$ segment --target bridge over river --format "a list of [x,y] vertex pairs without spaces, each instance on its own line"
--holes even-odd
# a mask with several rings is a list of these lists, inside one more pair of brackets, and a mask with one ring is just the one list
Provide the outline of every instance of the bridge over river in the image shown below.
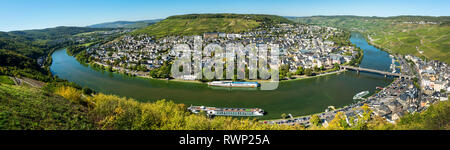
[[353,70],[358,72],[362,71],[363,72],[367,72],[374,73],[378,74],[385,75],[385,77],[389,76],[403,78],[407,79],[411,79],[415,77],[404,75],[397,73],[393,73],[384,71],[380,71],[378,70],[365,68],[349,66],[342,66],[339,68],[346,70]]

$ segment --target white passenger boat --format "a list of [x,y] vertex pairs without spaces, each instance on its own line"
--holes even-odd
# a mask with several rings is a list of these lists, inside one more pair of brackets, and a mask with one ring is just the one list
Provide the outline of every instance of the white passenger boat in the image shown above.
[[192,106],[187,109],[194,113],[205,112],[210,116],[233,116],[246,117],[259,116],[263,116],[265,112],[264,111],[264,110],[257,108],[218,108],[214,107],[196,106]]
[[255,88],[259,86],[259,83],[257,82],[240,82],[224,81],[212,81],[214,82],[209,82],[208,85],[211,86],[228,87],[238,87],[251,88]]
[[362,91],[364,92],[361,92],[357,94],[353,97],[354,100],[361,99],[363,99],[361,98],[369,94],[371,92],[367,91]]

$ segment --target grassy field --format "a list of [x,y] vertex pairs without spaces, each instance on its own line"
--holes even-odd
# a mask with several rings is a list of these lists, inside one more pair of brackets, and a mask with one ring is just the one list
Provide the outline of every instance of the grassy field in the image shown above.
[[[369,36],[371,40],[370,43],[393,53],[410,54],[424,58],[438,60],[450,64],[450,53],[449,49],[450,45],[450,41],[449,37],[450,32],[449,17],[431,17],[409,16],[383,18],[377,17],[336,16],[318,16],[316,17],[311,17],[289,18],[292,20],[302,23],[315,24],[323,26],[329,26],[362,32]],[[436,22],[439,24],[419,24],[420,21]],[[413,23],[407,23],[409,22],[415,22]]]
[[94,127],[94,123],[88,120],[87,108],[82,106],[73,104],[69,101],[63,98],[44,91],[40,89],[22,86],[9,85],[0,83],[0,130],[20,130],[24,129],[43,130],[50,130],[61,129],[65,130],[74,129],[91,129]]
[[14,81],[13,81],[7,76],[0,75],[0,83],[8,84],[11,85],[15,84]]

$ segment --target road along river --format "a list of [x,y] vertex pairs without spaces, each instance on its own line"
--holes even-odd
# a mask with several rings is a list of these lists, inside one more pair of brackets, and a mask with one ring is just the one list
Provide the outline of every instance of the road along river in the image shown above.
[[[377,86],[385,87],[394,80],[383,76],[367,73],[359,73],[348,71],[343,73],[293,81],[281,82],[279,88],[273,91],[249,90],[221,90],[213,89],[204,84],[170,81],[147,79],[136,77],[130,77],[120,74],[97,70],[81,64],[73,57],[68,55],[64,49],[54,52],[52,55],[53,62],[51,66],[52,73],[63,79],[74,82],[82,86],[91,88],[97,91],[108,94],[130,97],[143,102],[149,102],[164,99],[187,105],[198,105],[222,107],[261,108],[268,112],[262,119],[273,119],[280,118],[282,113],[299,116],[322,112],[330,105],[340,107],[353,103],[353,96],[362,91],[370,91],[372,94]],[[381,70],[388,71],[391,61],[389,54],[374,47],[369,45],[361,34],[353,32],[351,40],[356,45],[364,50],[364,58],[361,65],[362,67]]]

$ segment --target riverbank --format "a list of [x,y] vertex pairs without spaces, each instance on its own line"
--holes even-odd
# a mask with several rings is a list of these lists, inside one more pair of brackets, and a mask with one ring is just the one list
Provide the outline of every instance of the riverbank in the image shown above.
[[[310,77],[306,76],[295,76],[295,79],[285,80],[281,81],[278,88],[272,91],[254,90],[230,89],[218,89],[212,88],[199,81],[170,80],[164,79],[153,79],[148,76],[140,77],[127,76],[121,73],[114,73],[106,71],[97,70],[85,65],[81,65],[74,57],[68,56],[65,51],[57,51],[51,56],[54,60],[51,67],[51,72],[59,77],[75,83],[83,87],[88,87],[98,92],[108,94],[112,94],[124,97],[133,98],[141,102],[153,102],[157,100],[164,99],[172,101],[180,104],[202,106],[233,108],[261,108],[268,112],[265,116],[257,118],[260,120],[275,119],[279,119],[282,113],[289,113],[295,116],[302,116],[321,112],[330,105],[341,107],[354,103],[352,98],[356,93],[367,90],[372,93],[377,86],[384,87],[393,81],[378,75],[363,73],[358,73],[351,71],[343,72],[341,71],[329,72]],[[372,60],[368,63],[380,63],[388,68],[390,62]],[[364,57],[363,63],[373,56],[369,54]]]
[[[310,114],[311,115],[294,116],[290,116],[293,118],[287,119],[277,119],[263,120],[259,122],[267,123],[271,122],[272,123],[289,123],[292,121],[303,123],[304,123],[308,122],[311,117],[311,116],[316,115],[320,117],[318,118],[325,119],[330,117],[334,117],[333,115],[340,111],[345,111],[349,109],[350,108],[354,108],[358,106],[361,106],[371,98],[376,97],[377,93],[385,90],[393,85],[399,79],[395,79],[390,83],[388,85],[384,86],[384,89],[380,91],[377,91],[373,93],[362,101],[355,102],[349,105],[348,105],[335,109],[330,113],[330,111],[326,111],[318,113]],[[367,44],[368,44],[374,47],[379,50],[391,55],[388,51],[381,49],[376,46],[370,44],[369,39],[366,34],[360,33],[359,34],[366,40]]]
[[[354,106],[363,106],[360,104],[367,102],[369,98],[375,97],[378,93],[383,91],[387,89],[385,88],[391,87],[398,79],[394,80],[391,83],[384,87],[384,89],[377,92],[372,93],[370,96],[365,96],[368,98],[365,98],[362,100],[352,103],[352,104],[336,108],[334,107],[336,106],[330,106],[324,110],[331,108],[329,107],[333,107],[334,109],[327,112],[328,111],[323,111],[323,112],[306,115],[297,116],[293,116],[290,119],[295,119],[300,120],[301,118],[303,119],[310,118],[310,117],[315,115],[320,116],[325,116],[327,113],[332,112],[335,114],[339,111],[345,110],[347,108],[354,108]],[[273,122],[277,122],[289,120],[289,119],[269,119],[265,120],[261,120],[258,122],[264,123]]]
[[[123,68],[115,69],[111,69],[114,71],[107,70],[106,68],[110,67],[110,66],[96,62],[91,62],[87,63],[81,62],[77,60],[79,63],[89,65],[89,67],[92,67],[97,69],[101,69],[101,70],[128,76],[136,77],[147,79],[165,81],[177,82],[188,83],[203,84],[207,84],[207,82],[205,82],[198,80],[189,80],[175,79],[171,78],[171,79],[158,78],[154,78],[147,75],[143,76],[136,73],[131,72],[127,72],[125,73]],[[302,75],[303,76],[295,75],[294,74],[293,78],[286,78],[279,81],[280,82],[285,82],[296,81],[306,79],[316,78],[318,77],[336,74],[338,74],[346,71],[341,69],[337,71],[330,71],[328,70],[322,71],[323,73],[312,76]],[[271,80],[251,80],[246,79],[241,81],[250,82],[271,82]],[[95,67],[90,63],[94,63],[104,67]],[[114,67],[117,68],[119,67]],[[329,69],[332,70],[334,69]]]

